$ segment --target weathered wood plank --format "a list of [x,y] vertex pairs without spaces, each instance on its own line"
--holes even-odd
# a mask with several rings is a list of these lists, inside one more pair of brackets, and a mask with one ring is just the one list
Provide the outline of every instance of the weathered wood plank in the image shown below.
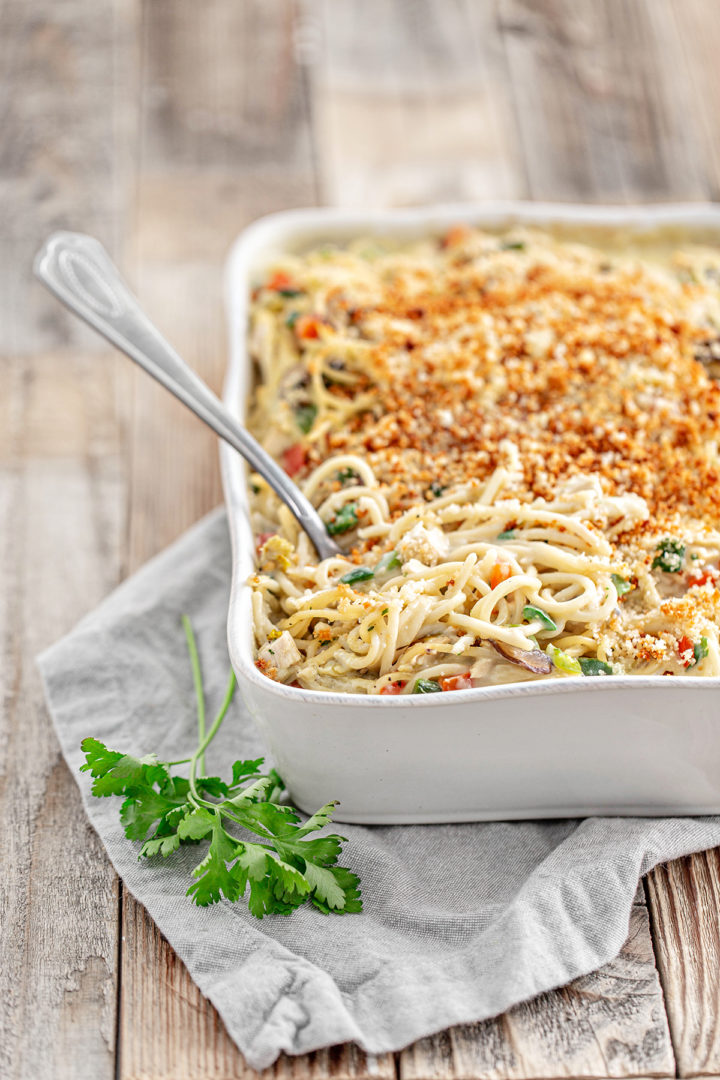
[[691,89],[687,103],[688,119],[697,126],[701,148],[704,177],[709,199],[720,199],[720,141],[718,137],[718,110],[720,106],[720,87],[717,77],[717,58],[720,47],[720,21],[714,0],[672,0],[672,11],[674,18],[671,30],[682,53],[685,67],[688,72]]
[[[292,61],[293,4],[283,2],[270,6],[257,2],[233,6],[214,0],[200,8],[191,0],[154,0],[143,4],[142,116],[133,253],[133,280],[143,304],[186,359],[218,391],[226,365],[225,313],[223,307],[223,261],[230,245],[243,226],[265,212],[313,200],[314,176],[307,121],[303,120],[302,85]],[[129,565],[136,568],[221,499],[216,439],[192,415],[139,372],[134,374],[130,426],[132,455]],[[145,462],[155,463],[150,473]]]
[[33,658],[102,598],[118,579],[123,479],[118,422],[114,407],[115,362],[90,334],[73,322],[31,276],[32,257],[49,230],[62,227],[87,229],[116,249],[126,197],[124,164],[134,116],[127,90],[132,73],[132,0],[72,0],[60,5],[41,0],[31,5],[9,0],[2,7],[0,42],[2,137],[0,141],[0,427],[0,622],[2,699],[0,737],[2,763],[0,865],[0,1075],[21,1080],[30,1075],[96,1080],[114,1076],[117,957],[117,881],[84,815],[76,785],[65,768],[44,705]]
[[499,1018],[478,1024],[454,1028],[436,1037],[422,1040],[400,1054],[400,1075],[403,1080],[515,1080],[539,1077],[602,1077],[675,1076],[674,1061],[649,931],[647,910],[643,904],[636,904],[632,913],[629,937],[619,957],[603,968],[563,988],[516,1007]]
[[0,230],[3,240],[3,256],[0,260],[0,353],[7,355],[54,350],[67,342],[91,351],[99,348],[96,338],[32,282],[31,264],[40,242],[55,228],[74,228],[95,234],[115,252],[122,235],[120,220],[127,205],[129,152],[134,116],[129,89],[134,78],[132,41],[135,0],[66,0],[61,4],[40,0],[28,5],[24,0],[4,0],[0,36],[0,99],[2,103],[2,137],[0,141]]
[[143,72],[142,92],[143,124],[142,171],[217,170],[240,185],[246,172],[274,170],[291,175],[291,182],[313,171],[309,131],[302,88],[302,74],[296,62],[294,47],[296,17],[294,0],[277,0],[272,4],[249,0],[239,5],[210,0],[199,9],[194,0],[143,0]]
[[698,130],[692,86],[686,59],[678,43],[671,0],[635,0],[631,3],[597,3],[592,0],[544,0],[533,4],[518,0],[501,0],[499,8],[532,198],[542,199],[619,202],[706,198],[708,185],[703,167],[704,152]]
[[663,985],[680,1077],[720,1075],[720,848],[673,862],[657,868],[647,877],[648,897],[652,916],[657,959]]
[[305,4],[301,55],[309,69],[323,201],[344,206],[374,206],[520,197],[526,192],[518,150],[510,84],[491,5],[421,0],[410,7],[399,0],[367,0],[363,3],[327,0],[322,4]]
[[132,1021],[123,1018],[120,1041],[119,1075],[134,1080],[156,1080],[167,1077],[175,1080],[254,1080],[261,1076],[267,1080],[353,1080],[371,1075],[379,1080],[395,1080],[393,1056],[368,1057],[351,1045],[333,1048],[296,1058],[282,1056],[273,1067],[260,1074],[249,1068],[227,1033],[218,1014],[206,1001],[155,926],[138,904],[125,904],[123,930],[125,941],[131,941],[134,947],[124,952],[123,975],[141,995],[140,1008],[132,1010]]
[[3,688],[0,726],[3,784],[0,790],[0,866],[0,1074],[4,1077],[52,1076],[58,1080],[100,1080],[114,1076],[118,883],[83,812],[76,784],[65,767],[43,701],[33,658],[102,598],[117,580],[123,504],[118,427],[113,405],[113,361],[100,354],[88,357],[59,353],[35,358],[0,360],[3,440],[0,444],[0,533],[0,633]]

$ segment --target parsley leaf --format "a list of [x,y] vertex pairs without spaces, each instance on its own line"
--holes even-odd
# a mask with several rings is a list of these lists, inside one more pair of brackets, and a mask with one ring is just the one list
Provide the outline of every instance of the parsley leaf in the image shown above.
[[232,786],[238,785],[242,779],[258,775],[260,768],[264,762],[264,758],[259,758],[252,760],[239,760],[234,762],[232,766]]
[[296,406],[294,410],[294,414],[297,425],[304,434],[308,434],[314,423],[318,410],[315,404],[310,403]]
[[438,681],[430,679],[424,679],[418,678],[415,682],[413,690],[413,694],[421,694],[441,692],[441,687]]
[[[127,837],[133,840],[145,840],[156,821],[167,825],[166,816],[169,812],[185,803],[186,799],[183,794],[174,799],[169,799],[149,786],[148,788],[134,790],[123,803],[120,813],[120,819]],[[164,829],[161,835],[165,835]]]
[[523,609],[523,616],[528,622],[537,621],[541,623],[542,628],[551,631],[557,631],[557,626],[550,616],[540,609],[532,605],[526,605]]
[[345,503],[337,512],[331,520],[326,526],[327,532],[331,535],[343,533],[355,528],[359,522],[356,511],[356,507],[355,503]]
[[94,795],[102,796],[128,794],[137,787],[142,787],[155,782],[166,783],[170,780],[165,766],[158,762],[156,755],[152,754],[139,758],[114,751],[110,751],[99,741],[93,738],[84,740],[81,747],[86,754],[86,763],[81,767],[81,771],[89,771],[96,778],[91,790]]
[[[198,744],[192,756],[176,762],[160,762],[154,754],[138,757],[108,748],[97,739],[87,738],[81,743],[86,759],[80,769],[92,773],[94,796],[123,796],[120,818],[128,839],[142,842],[140,857],[170,857],[182,846],[208,842],[207,852],[195,867],[187,894],[200,907],[226,900],[235,903],[246,895],[250,912],[259,919],[268,914],[288,915],[306,901],[325,914],[362,911],[358,877],[350,869],[337,865],[345,838],[335,835],[312,836],[329,825],[335,803],[326,804],[302,824],[300,813],[293,806],[279,802],[285,787],[275,769],[264,776],[260,771],[265,759],[239,760],[232,764],[232,780],[226,781],[217,776],[196,776],[206,751],[223,722],[234,694],[235,680],[232,675],[222,705],[209,730],[205,734],[205,700],[195,640],[188,619],[184,619],[198,706]],[[188,778],[170,773],[170,767],[189,763]],[[242,837],[229,830],[235,825],[243,830]]]
[[228,862],[232,862],[237,857],[239,844],[223,828],[220,815],[215,813],[209,823],[209,830],[212,830],[211,840],[207,855],[192,871],[192,875],[196,880],[188,889],[186,895],[192,896],[197,906],[205,906],[217,902],[223,897],[232,902],[236,901],[241,894],[240,883],[228,867]]
[[149,857],[154,855],[159,854],[166,858],[180,847],[181,839],[177,833],[171,833],[166,836],[157,836],[145,842],[141,850],[141,856],[145,856]]
[[708,656],[709,650],[707,638],[703,636],[698,643],[695,643],[693,647],[694,663],[697,664],[704,658]]
[[374,574],[382,574],[401,567],[402,563],[400,558],[396,551],[392,550],[384,554],[380,559],[374,569]]
[[547,653],[556,669],[572,674],[584,674],[580,661],[574,657],[550,643],[547,647]]
[[358,582],[369,580],[374,577],[374,571],[367,567],[359,566],[349,571],[340,578],[340,582],[347,584],[354,584]]
[[685,545],[679,541],[672,539],[664,539],[657,545],[656,550],[659,553],[655,555],[652,564],[652,569],[658,568],[666,572],[673,573],[678,573],[682,571],[685,552]]
[[596,658],[579,657],[578,659],[582,672],[583,676],[601,676],[614,674],[611,665]]
[[626,579],[616,573],[612,573],[611,578],[616,590],[617,596],[620,597],[628,592],[632,589],[632,584]]

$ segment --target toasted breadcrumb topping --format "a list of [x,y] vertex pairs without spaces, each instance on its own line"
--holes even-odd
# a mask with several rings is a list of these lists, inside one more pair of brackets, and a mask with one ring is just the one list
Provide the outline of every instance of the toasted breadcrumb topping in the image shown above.
[[[720,256],[712,249],[683,250],[661,261],[562,242],[534,230],[516,230],[502,238],[460,225],[440,239],[389,252],[372,242],[285,258],[280,264],[285,289],[267,282],[256,290],[250,347],[262,370],[251,425],[266,446],[300,482],[330,457],[355,454],[371,466],[393,521],[417,503],[431,503],[447,490],[477,491],[500,465],[507,471],[503,496],[525,504],[554,498],[578,478],[592,477],[600,495],[626,499],[614,520],[600,498],[586,526],[611,540],[614,554],[626,568],[629,586],[613,616],[598,630],[599,654],[610,659],[618,672],[665,661],[671,674],[699,661],[692,644],[720,626],[720,595],[714,580],[694,586],[684,562],[682,575],[657,570],[657,543],[663,536],[679,537],[698,566],[714,566],[720,521],[720,384],[709,376],[720,359]],[[447,545],[443,531],[418,525],[404,539],[404,558],[420,556],[428,566],[442,561]],[[341,492],[359,479],[340,470],[323,484],[322,498]],[[356,536],[350,558],[361,564],[378,541],[369,528],[367,536]],[[663,625],[634,627],[651,610],[659,612]],[[357,504],[357,525],[368,525],[368,506]],[[333,635],[324,628],[315,630],[316,639],[327,644]],[[358,601],[350,588],[338,607]]]
[[[720,525],[720,466],[716,452],[720,433],[720,384],[710,379],[694,354],[709,332],[702,303],[708,287],[674,280],[635,262],[609,267],[598,252],[576,253],[565,259],[550,259],[545,250],[477,260],[462,245],[439,253],[432,272],[400,270],[384,282],[378,303],[355,314],[353,329],[365,346],[363,357],[374,373],[378,406],[356,414],[342,429],[332,431],[311,447],[307,468],[317,465],[326,453],[364,452],[379,479],[388,485],[397,512],[423,497],[438,474],[446,485],[486,478],[496,466],[500,441],[510,438],[520,450],[522,474],[514,487],[527,498],[551,496],[559,480],[578,472],[598,475],[608,494],[632,492],[646,500],[658,529],[671,525],[679,513]],[[333,351],[331,333],[316,353]]]

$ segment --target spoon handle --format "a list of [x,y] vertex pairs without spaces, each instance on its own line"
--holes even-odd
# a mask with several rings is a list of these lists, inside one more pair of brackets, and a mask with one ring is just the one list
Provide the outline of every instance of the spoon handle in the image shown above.
[[243,456],[250,466],[264,478],[290,510],[310,538],[321,559],[340,553],[340,549],[327,533],[325,525],[312,505],[278,465],[232,415],[217,397],[180,357],[146,316],[102,245],[91,236],[69,232],[57,232],[50,236],[37,256],[34,265],[35,274],[66,306],[143,368]]

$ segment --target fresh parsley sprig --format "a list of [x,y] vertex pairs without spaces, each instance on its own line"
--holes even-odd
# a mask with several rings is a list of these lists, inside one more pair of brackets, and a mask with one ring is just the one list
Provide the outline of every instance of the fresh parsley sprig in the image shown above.
[[[169,762],[160,761],[154,753],[139,757],[112,750],[95,738],[86,738],[81,745],[87,760],[80,768],[93,774],[93,795],[125,797],[119,814],[128,840],[143,841],[139,857],[170,856],[182,846],[209,841],[207,853],[192,872],[194,880],[187,891],[197,905],[206,906],[224,898],[235,903],[248,893],[248,910],[259,919],[268,914],[287,915],[307,901],[325,914],[362,911],[358,876],[338,863],[344,838],[334,834],[308,838],[329,824],[335,804],[329,802],[302,824],[298,810],[278,801],[285,787],[277,772],[261,773],[264,758],[234,761],[231,781],[204,775],[204,753],[218,732],[234,696],[235,678],[231,676],[221,708],[206,733],[205,697],[196,643],[189,619],[183,618],[197,701],[198,744],[191,757]],[[188,778],[169,773],[172,766],[189,764]],[[227,826],[244,829],[244,835],[236,836]]]

